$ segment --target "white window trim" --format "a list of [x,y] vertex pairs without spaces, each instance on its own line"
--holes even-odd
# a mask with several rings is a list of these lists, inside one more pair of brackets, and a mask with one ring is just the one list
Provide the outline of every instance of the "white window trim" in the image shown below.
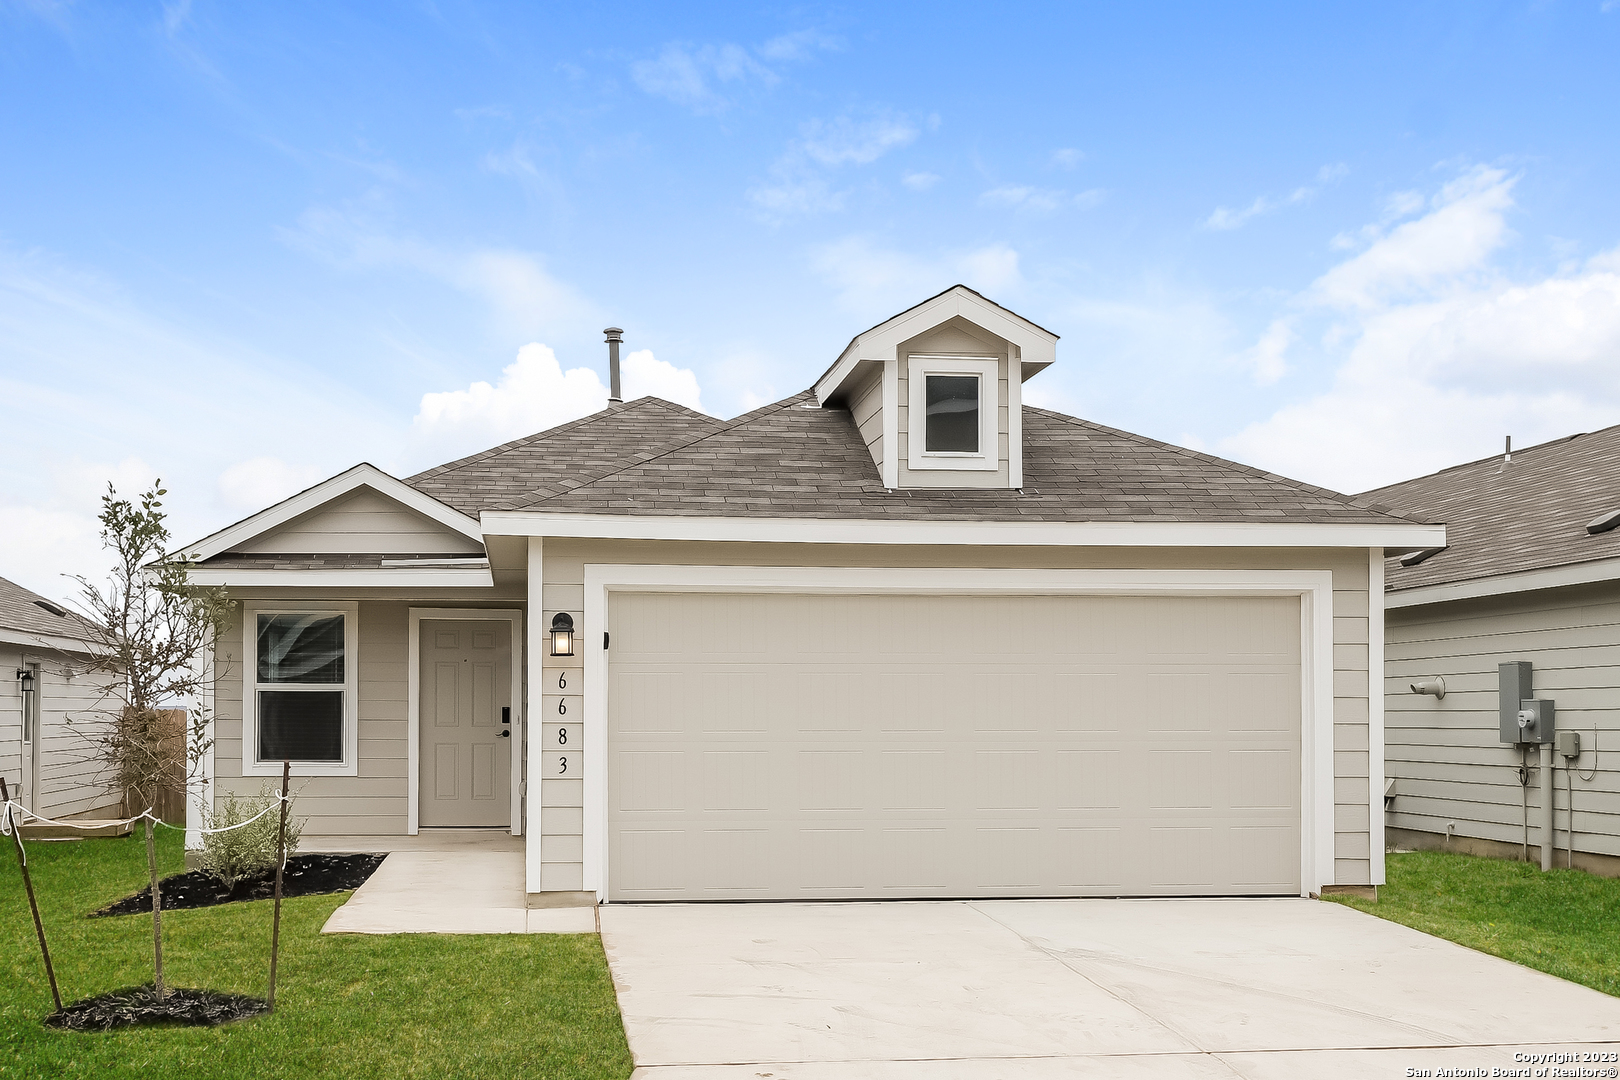
[[411,607],[408,611],[408,661],[407,666],[408,776],[407,835],[419,835],[420,780],[421,656],[421,624],[423,620],[482,621],[504,621],[510,624],[509,640],[511,681],[511,788],[509,833],[515,836],[523,834],[523,774],[526,740],[524,724],[524,690],[526,642],[523,638],[523,611],[516,609]]
[[[1326,570],[1059,570],[771,567],[586,564],[583,616],[585,745],[595,748],[584,764],[584,888],[608,903],[607,722],[607,652],[599,646],[607,629],[608,600],[610,592],[738,592],[969,595],[1145,595],[1298,596],[1300,600],[1301,668],[1301,895],[1319,894],[1322,886],[1335,883],[1333,712],[1333,573]],[[1381,793],[1368,812],[1381,814]]]
[[[914,355],[908,357],[908,467],[915,470],[993,471],[999,467],[1000,361],[991,356]],[[926,451],[926,377],[930,375],[972,375],[978,377],[980,388],[980,426],[979,449],[977,453]]]
[[243,704],[242,776],[281,776],[282,762],[257,762],[257,693],[260,688],[257,678],[257,617],[262,614],[344,615],[344,672],[343,761],[334,763],[292,761],[291,774],[298,776],[358,776],[358,668],[359,606],[358,602],[275,603],[249,602],[243,608]]

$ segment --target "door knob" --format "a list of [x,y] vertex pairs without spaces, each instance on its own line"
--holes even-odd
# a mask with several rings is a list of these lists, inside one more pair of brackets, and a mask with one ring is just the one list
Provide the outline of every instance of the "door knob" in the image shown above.
[[510,738],[511,733],[509,729],[503,730],[498,733],[498,737],[505,738]]

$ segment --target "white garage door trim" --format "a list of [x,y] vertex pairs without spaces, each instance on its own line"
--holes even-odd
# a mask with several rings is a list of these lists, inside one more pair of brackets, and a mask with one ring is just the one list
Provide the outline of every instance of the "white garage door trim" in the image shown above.
[[768,567],[586,564],[583,620],[585,745],[594,749],[584,761],[584,888],[607,903],[607,653],[602,647],[610,592],[742,592],[960,595],[1143,595],[1298,596],[1301,601],[1302,786],[1301,861],[1302,894],[1316,893],[1333,881],[1333,744],[1332,575],[1330,571],[1176,570],[1002,570],[978,569]]

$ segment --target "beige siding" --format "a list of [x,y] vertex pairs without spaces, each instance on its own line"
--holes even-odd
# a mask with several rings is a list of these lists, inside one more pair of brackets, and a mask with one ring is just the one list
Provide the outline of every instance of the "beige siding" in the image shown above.
[[[1325,551],[1221,549],[1027,548],[980,548],[967,557],[961,548],[762,545],[548,539],[545,551],[544,618],[548,624],[554,611],[566,610],[582,623],[584,568],[586,562],[702,565],[983,567],[990,568],[1253,569],[1328,569],[1334,574],[1334,744],[1336,769],[1334,825],[1337,884],[1370,884],[1368,745],[1368,561],[1366,549]],[[583,791],[579,781],[543,781],[544,838],[580,835]],[[581,888],[583,865],[570,859],[546,863],[542,872],[543,889],[570,891]],[[573,850],[567,843],[546,848],[554,853]],[[601,748],[582,747],[587,754]]]
[[858,382],[849,395],[849,405],[852,417],[873,458],[875,466],[882,476],[885,451],[883,425],[882,364],[870,364],[870,370],[862,381]]
[[22,663],[21,650],[8,646],[0,646],[0,776],[4,776],[14,797],[21,777],[22,763],[21,731],[22,727],[22,700],[19,685],[13,674]]
[[[583,890],[583,841],[584,797],[582,780],[555,777],[547,770],[540,779],[540,796],[542,801],[541,890],[572,892]],[[543,656],[544,686],[538,718],[532,714],[528,737],[545,739],[548,752],[558,751],[557,728],[566,725],[574,754],[595,753],[583,740],[583,663],[585,650],[582,642],[572,657]],[[578,584],[543,584],[541,626],[548,626],[559,611],[571,614],[578,629],[583,627],[583,577]],[[566,715],[557,712],[559,702],[569,710]],[[542,754],[541,761],[548,766],[551,760]],[[550,544],[548,540],[547,560],[549,564]]]
[[439,554],[482,553],[480,542],[450,529],[370,489],[360,488],[350,495],[320,507],[272,531],[241,544],[239,550],[250,553],[324,554],[329,553]]
[[[903,488],[934,487],[1007,487],[1010,482],[1009,451],[1009,425],[1008,346],[1006,342],[961,318],[957,318],[929,332],[900,345],[898,351],[898,391],[894,405],[898,415],[898,434],[896,452],[898,463],[898,487]],[[910,439],[909,432],[909,392],[907,369],[911,355],[966,354],[998,358],[999,362],[997,431],[999,466],[995,471],[912,470],[907,466]]]
[[[308,818],[306,833],[310,836],[355,834],[398,835],[406,833],[408,792],[407,675],[408,602],[360,602],[358,620],[358,776],[295,777],[297,815]],[[271,777],[242,776],[242,716],[243,642],[239,610],[236,623],[223,636],[217,661],[215,759],[216,799],[230,793],[249,794],[271,784]]]
[[[1451,823],[1454,834],[1519,845],[1525,837],[1523,801],[1528,794],[1531,845],[1539,845],[1538,812],[1544,792],[1538,774],[1526,792],[1518,783],[1519,749],[1498,741],[1498,663],[1523,659],[1532,662],[1534,694],[1556,701],[1556,727],[1581,733],[1583,753],[1578,763],[1590,780],[1574,774],[1575,850],[1620,856],[1620,681],[1620,586],[1600,585],[1388,611],[1385,681],[1388,773],[1395,781],[1395,799],[1387,821],[1392,827],[1443,834]],[[1560,847],[1568,840],[1568,776],[1558,760],[1554,818]],[[1412,694],[1408,685],[1418,678],[1443,676],[1447,692],[1444,700]],[[1594,773],[1594,734],[1599,746]]]
[[0,769],[15,794],[23,769],[21,736],[23,700],[15,672],[26,663],[39,663],[40,743],[38,749],[38,792],[24,788],[22,801],[37,813],[57,818],[115,807],[121,799],[103,780],[107,770],[98,755],[97,732],[105,724],[105,710],[118,704],[104,693],[104,678],[85,673],[79,660],[52,650],[24,649],[7,646],[0,649]]

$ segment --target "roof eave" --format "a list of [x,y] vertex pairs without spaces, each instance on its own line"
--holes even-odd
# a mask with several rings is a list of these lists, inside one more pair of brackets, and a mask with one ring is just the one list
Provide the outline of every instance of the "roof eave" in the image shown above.
[[1506,595],[1620,580],[1620,557],[1615,557],[1511,572],[1401,588],[1392,585],[1388,588],[1385,606],[1391,609],[1423,606],[1454,601]]
[[997,546],[1041,546],[1375,548],[1397,553],[1445,544],[1445,526],[1393,521],[1389,523],[1183,522],[1062,522],[1058,521],[894,520],[862,518],[791,518],[561,513],[532,510],[484,511],[480,521],[485,536],[531,536],[570,538],[729,542]]

